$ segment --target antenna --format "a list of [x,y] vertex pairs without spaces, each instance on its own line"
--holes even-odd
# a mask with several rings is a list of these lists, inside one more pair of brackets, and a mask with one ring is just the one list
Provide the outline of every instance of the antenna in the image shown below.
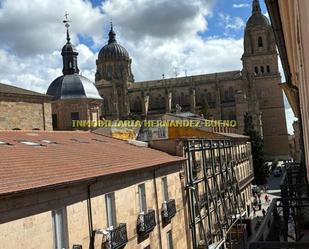
[[187,69],[185,69],[185,75],[187,78]]

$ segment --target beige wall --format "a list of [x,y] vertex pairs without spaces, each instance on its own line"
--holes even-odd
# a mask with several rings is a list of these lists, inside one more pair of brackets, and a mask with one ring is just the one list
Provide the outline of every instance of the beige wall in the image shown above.
[[[115,192],[117,223],[127,223],[128,242],[125,248],[143,248],[150,244],[152,248],[159,248],[160,239],[162,242],[163,249],[167,248],[166,232],[172,229],[174,248],[187,248],[187,242],[184,202],[183,201],[183,188],[181,174],[181,165],[158,167],[154,173],[153,169],[145,170],[141,170],[137,172],[110,176],[102,178],[97,183],[92,183],[90,189],[92,197],[91,198],[93,229],[106,229],[105,193]],[[80,244],[85,248],[89,248],[89,235],[88,212],[87,197],[88,183],[65,188],[33,193],[0,200],[0,243],[3,248],[10,249],[35,249],[40,248],[53,249],[53,230],[51,210],[59,209],[66,206],[67,214],[69,248],[72,248],[73,244]],[[147,209],[154,209],[159,216],[156,216],[157,224],[149,237],[142,241],[138,241],[136,230],[136,223],[139,212],[138,197],[138,183],[145,183],[147,204]],[[175,199],[177,211],[176,216],[172,218],[171,223],[163,227],[161,220],[161,206],[163,202],[163,196],[161,180],[162,176],[167,176],[169,197]],[[155,193],[155,184],[157,189],[157,199]],[[158,201],[159,210],[157,209],[156,200]],[[153,178],[155,172],[156,178]],[[158,235],[161,231],[161,237]]]
[[305,0],[292,0],[288,1],[278,1],[285,42],[286,50],[288,58],[288,62],[291,73],[291,83],[299,88],[299,94],[301,115],[303,130],[303,134],[305,158],[305,162],[307,166],[308,177],[309,179],[309,120],[309,113],[308,109],[309,105],[309,36],[309,28],[308,24],[309,20],[309,1]]
[[34,100],[34,101],[29,102],[23,99],[19,99],[17,96],[14,100],[10,100],[4,99],[0,97],[0,130],[10,130],[15,129],[30,130],[34,129],[47,130],[52,130],[51,113],[51,107],[50,103],[38,102]]
[[79,120],[93,120],[93,116],[99,121],[101,114],[101,105],[103,101],[99,100],[79,99],[75,99],[73,100],[59,100],[52,102],[52,114],[58,115],[57,116],[57,130],[71,130],[72,126],[71,113],[74,112],[79,112]]

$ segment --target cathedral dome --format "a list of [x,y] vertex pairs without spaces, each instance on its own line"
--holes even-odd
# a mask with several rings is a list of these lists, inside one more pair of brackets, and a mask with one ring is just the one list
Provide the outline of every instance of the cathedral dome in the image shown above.
[[248,19],[247,26],[251,26],[252,24],[252,26],[261,25],[268,26],[270,25],[269,21],[267,17],[260,13],[256,13],[254,14]]
[[116,39],[115,38],[116,35],[114,31],[113,30],[113,26],[111,26],[111,29],[109,33],[109,37],[108,44],[106,45],[100,50],[98,58],[111,59],[120,59],[122,58],[129,59],[129,55],[127,51],[124,47],[117,43]]
[[77,59],[78,53],[74,46],[71,43],[68,29],[69,25],[67,25],[67,43],[63,46],[61,54],[63,58],[63,75],[55,79],[50,85],[47,90],[47,94],[53,96],[53,100],[62,99],[78,99],[83,98],[98,99],[102,99],[98,92],[97,88],[95,87],[94,83],[85,77],[79,74],[79,71],[77,63]]
[[247,22],[247,26],[255,26],[259,25],[270,26],[270,23],[267,17],[262,14],[261,9],[259,2],[259,0],[253,0],[252,5],[252,14],[250,18],[249,18]]
[[90,81],[90,80],[83,76],[78,74],[66,74],[68,75],[63,75],[54,80],[50,85],[47,91],[47,94],[53,96],[55,100],[56,99],[71,99],[84,98],[97,99],[101,99],[103,98],[99,95],[98,91],[93,82]]

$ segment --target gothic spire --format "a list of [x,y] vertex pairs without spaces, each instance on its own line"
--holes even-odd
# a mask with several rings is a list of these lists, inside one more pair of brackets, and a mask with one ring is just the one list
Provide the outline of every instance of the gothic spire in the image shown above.
[[261,13],[261,10],[259,0],[253,0],[252,5],[252,14],[257,13]]

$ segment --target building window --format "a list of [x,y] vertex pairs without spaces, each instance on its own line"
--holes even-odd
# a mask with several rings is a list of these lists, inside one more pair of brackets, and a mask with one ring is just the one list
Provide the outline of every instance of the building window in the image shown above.
[[106,207],[107,226],[107,227],[116,226],[116,211],[115,200],[115,196],[114,192],[105,195]]
[[167,177],[163,177],[162,180],[163,199],[164,201],[168,201],[169,200],[168,187],[167,181]]
[[57,249],[63,249],[68,248],[68,236],[67,221],[67,217],[66,208],[61,208],[63,209],[60,209],[52,211],[53,226],[54,234],[54,248]]
[[271,66],[267,65],[267,73],[270,73],[270,67]]
[[138,186],[138,190],[139,202],[140,212],[144,212],[145,213],[147,211],[146,196],[145,188],[145,184],[143,183],[144,184],[139,184]]
[[52,114],[52,125],[53,129],[57,129],[58,127],[57,114]]
[[71,120],[79,120],[79,112],[71,112]]
[[258,39],[258,47],[263,47],[263,42],[262,37],[259,36]]
[[167,249],[173,249],[173,244],[172,231],[171,230],[167,232]]
[[260,68],[261,73],[264,74],[264,67],[262,65]]
[[258,68],[257,65],[254,69],[256,76],[258,73]]

